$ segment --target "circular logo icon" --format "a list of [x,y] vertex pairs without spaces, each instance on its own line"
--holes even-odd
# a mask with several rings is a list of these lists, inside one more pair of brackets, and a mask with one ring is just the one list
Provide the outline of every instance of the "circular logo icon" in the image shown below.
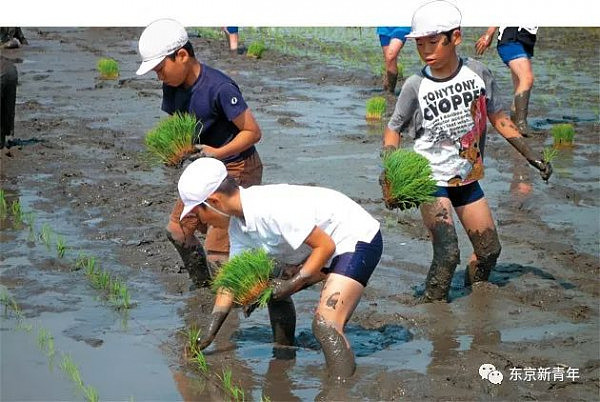
[[238,101],[237,97],[232,97],[231,99],[231,103],[232,105],[236,105],[238,102]]

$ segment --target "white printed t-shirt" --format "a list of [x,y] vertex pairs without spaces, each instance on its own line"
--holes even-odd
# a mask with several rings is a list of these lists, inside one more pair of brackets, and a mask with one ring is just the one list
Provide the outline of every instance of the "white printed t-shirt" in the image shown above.
[[379,222],[375,219],[358,204],[342,193],[327,188],[284,184],[252,186],[246,189],[240,187],[240,196],[244,218],[231,217],[229,227],[230,249],[230,258],[248,249],[261,248],[281,261],[290,264],[298,264],[304,261],[312,251],[304,242],[316,225],[332,238],[336,246],[335,252],[325,266],[329,266],[335,256],[348,252],[354,252],[357,241],[370,242],[379,230]]
[[453,75],[445,79],[438,79],[430,76],[428,65],[418,73],[409,77],[404,84],[387,127],[397,132],[411,136],[414,140],[414,150],[428,159],[438,186],[451,186],[464,185],[483,178],[483,155],[488,115],[502,110],[497,86],[490,71],[482,64],[470,58],[459,59],[459,67]]

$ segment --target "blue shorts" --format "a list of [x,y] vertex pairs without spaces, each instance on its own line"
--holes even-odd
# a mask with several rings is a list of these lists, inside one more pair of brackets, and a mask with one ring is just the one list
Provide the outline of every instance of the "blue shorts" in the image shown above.
[[382,255],[383,245],[381,231],[379,231],[369,243],[358,241],[353,252],[348,252],[334,257],[330,266],[321,270],[325,274],[334,273],[354,279],[366,287],[368,281],[379,261]]
[[432,196],[439,197],[449,198],[454,208],[470,204],[484,197],[484,193],[477,180],[473,182],[462,186],[446,187],[438,186],[436,191]]
[[238,27],[226,27],[226,29],[227,33],[232,34],[238,33]]
[[526,58],[530,59],[533,55],[530,51],[526,50],[524,46],[519,42],[509,42],[497,45],[497,51],[500,57],[504,63],[508,66],[509,62],[515,59],[522,58]]
[[381,46],[387,46],[390,44],[392,37],[400,40],[404,43],[406,40],[406,35],[410,33],[412,27],[378,27],[376,31],[379,36]]

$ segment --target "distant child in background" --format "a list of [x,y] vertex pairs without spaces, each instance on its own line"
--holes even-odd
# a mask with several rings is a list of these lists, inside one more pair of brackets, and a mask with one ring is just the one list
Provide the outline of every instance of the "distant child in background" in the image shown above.
[[[530,136],[533,132],[532,128],[528,125],[527,120],[530,96],[534,81],[534,77],[531,60],[534,53],[534,48],[537,37],[537,27],[500,27],[497,42],[497,51],[503,62],[510,68],[514,89],[514,97],[511,106],[511,118],[516,125],[522,135],[526,137]],[[495,32],[498,27],[489,27],[486,32],[478,40],[475,45],[477,54],[481,56],[491,44]]]
[[438,189],[434,195],[435,201],[420,206],[422,218],[430,233],[433,247],[433,257],[427,277],[422,301],[447,300],[453,274],[460,260],[458,242],[452,212],[453,208],[468,235],[473,247],[465,278],[465,286],[487,280],[501,252],[501,246],[489,206],[478,181],[484,177],[483,159],[486,134],[486,122],[488,118],[496,130],[539,171],[544,180],[548,180],[552,172],[551,166],[531,151],[516,127],[502,109],[498,96],[498,88],[490,71],[476,60],[458,57],[456,48],[461,42],[461,13],[455,5],[446,1],[438,0],[423,4],[413,15],[411,33],[406,37],[415,39],[420,58],[426,64],[420,72],[408,78],[399,96],[392,116],[383,134],[383,154],[399,148],[402,132],[414,136],[414,150],[429,160]]
[[375,30],[379,37],[383,53],[385,66],[385,70],[383,78],[383,90],[392,94],[395,94],[395,90],[399,75],[398,66],[398,56],[406,40],[406,36],[410,31],[410,27],[379,27]]
[[240,55],[246,52],[245,46],[239,44],[239,27],[224,27],[223,29],[228,39],[229,49],[231,52],[235,52]]

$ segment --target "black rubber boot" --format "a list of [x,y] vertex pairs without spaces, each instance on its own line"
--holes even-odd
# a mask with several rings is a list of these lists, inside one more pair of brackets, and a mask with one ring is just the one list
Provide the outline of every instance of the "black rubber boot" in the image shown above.
[[206,287],[210,286],[211,274],[210,266],[203,248],[200,244],[194,247],[187,247],[172,238],[171,234],[167,232],[167,237],[177,250],[191,279],[196,287]]
[[522,136],[528,137],[534,134],[533,129],[529,126],[527,122],[528,110],[530,95],[530,89],[517,94],[514,97],[514,101],[513,101],[515,110],[514,117],[514,122]]
[[387,71],[385,73],[383,87],[384,91],[391,93],[392,95],[395,94],[395,90],[397,82],[398,76],[398,74]]

